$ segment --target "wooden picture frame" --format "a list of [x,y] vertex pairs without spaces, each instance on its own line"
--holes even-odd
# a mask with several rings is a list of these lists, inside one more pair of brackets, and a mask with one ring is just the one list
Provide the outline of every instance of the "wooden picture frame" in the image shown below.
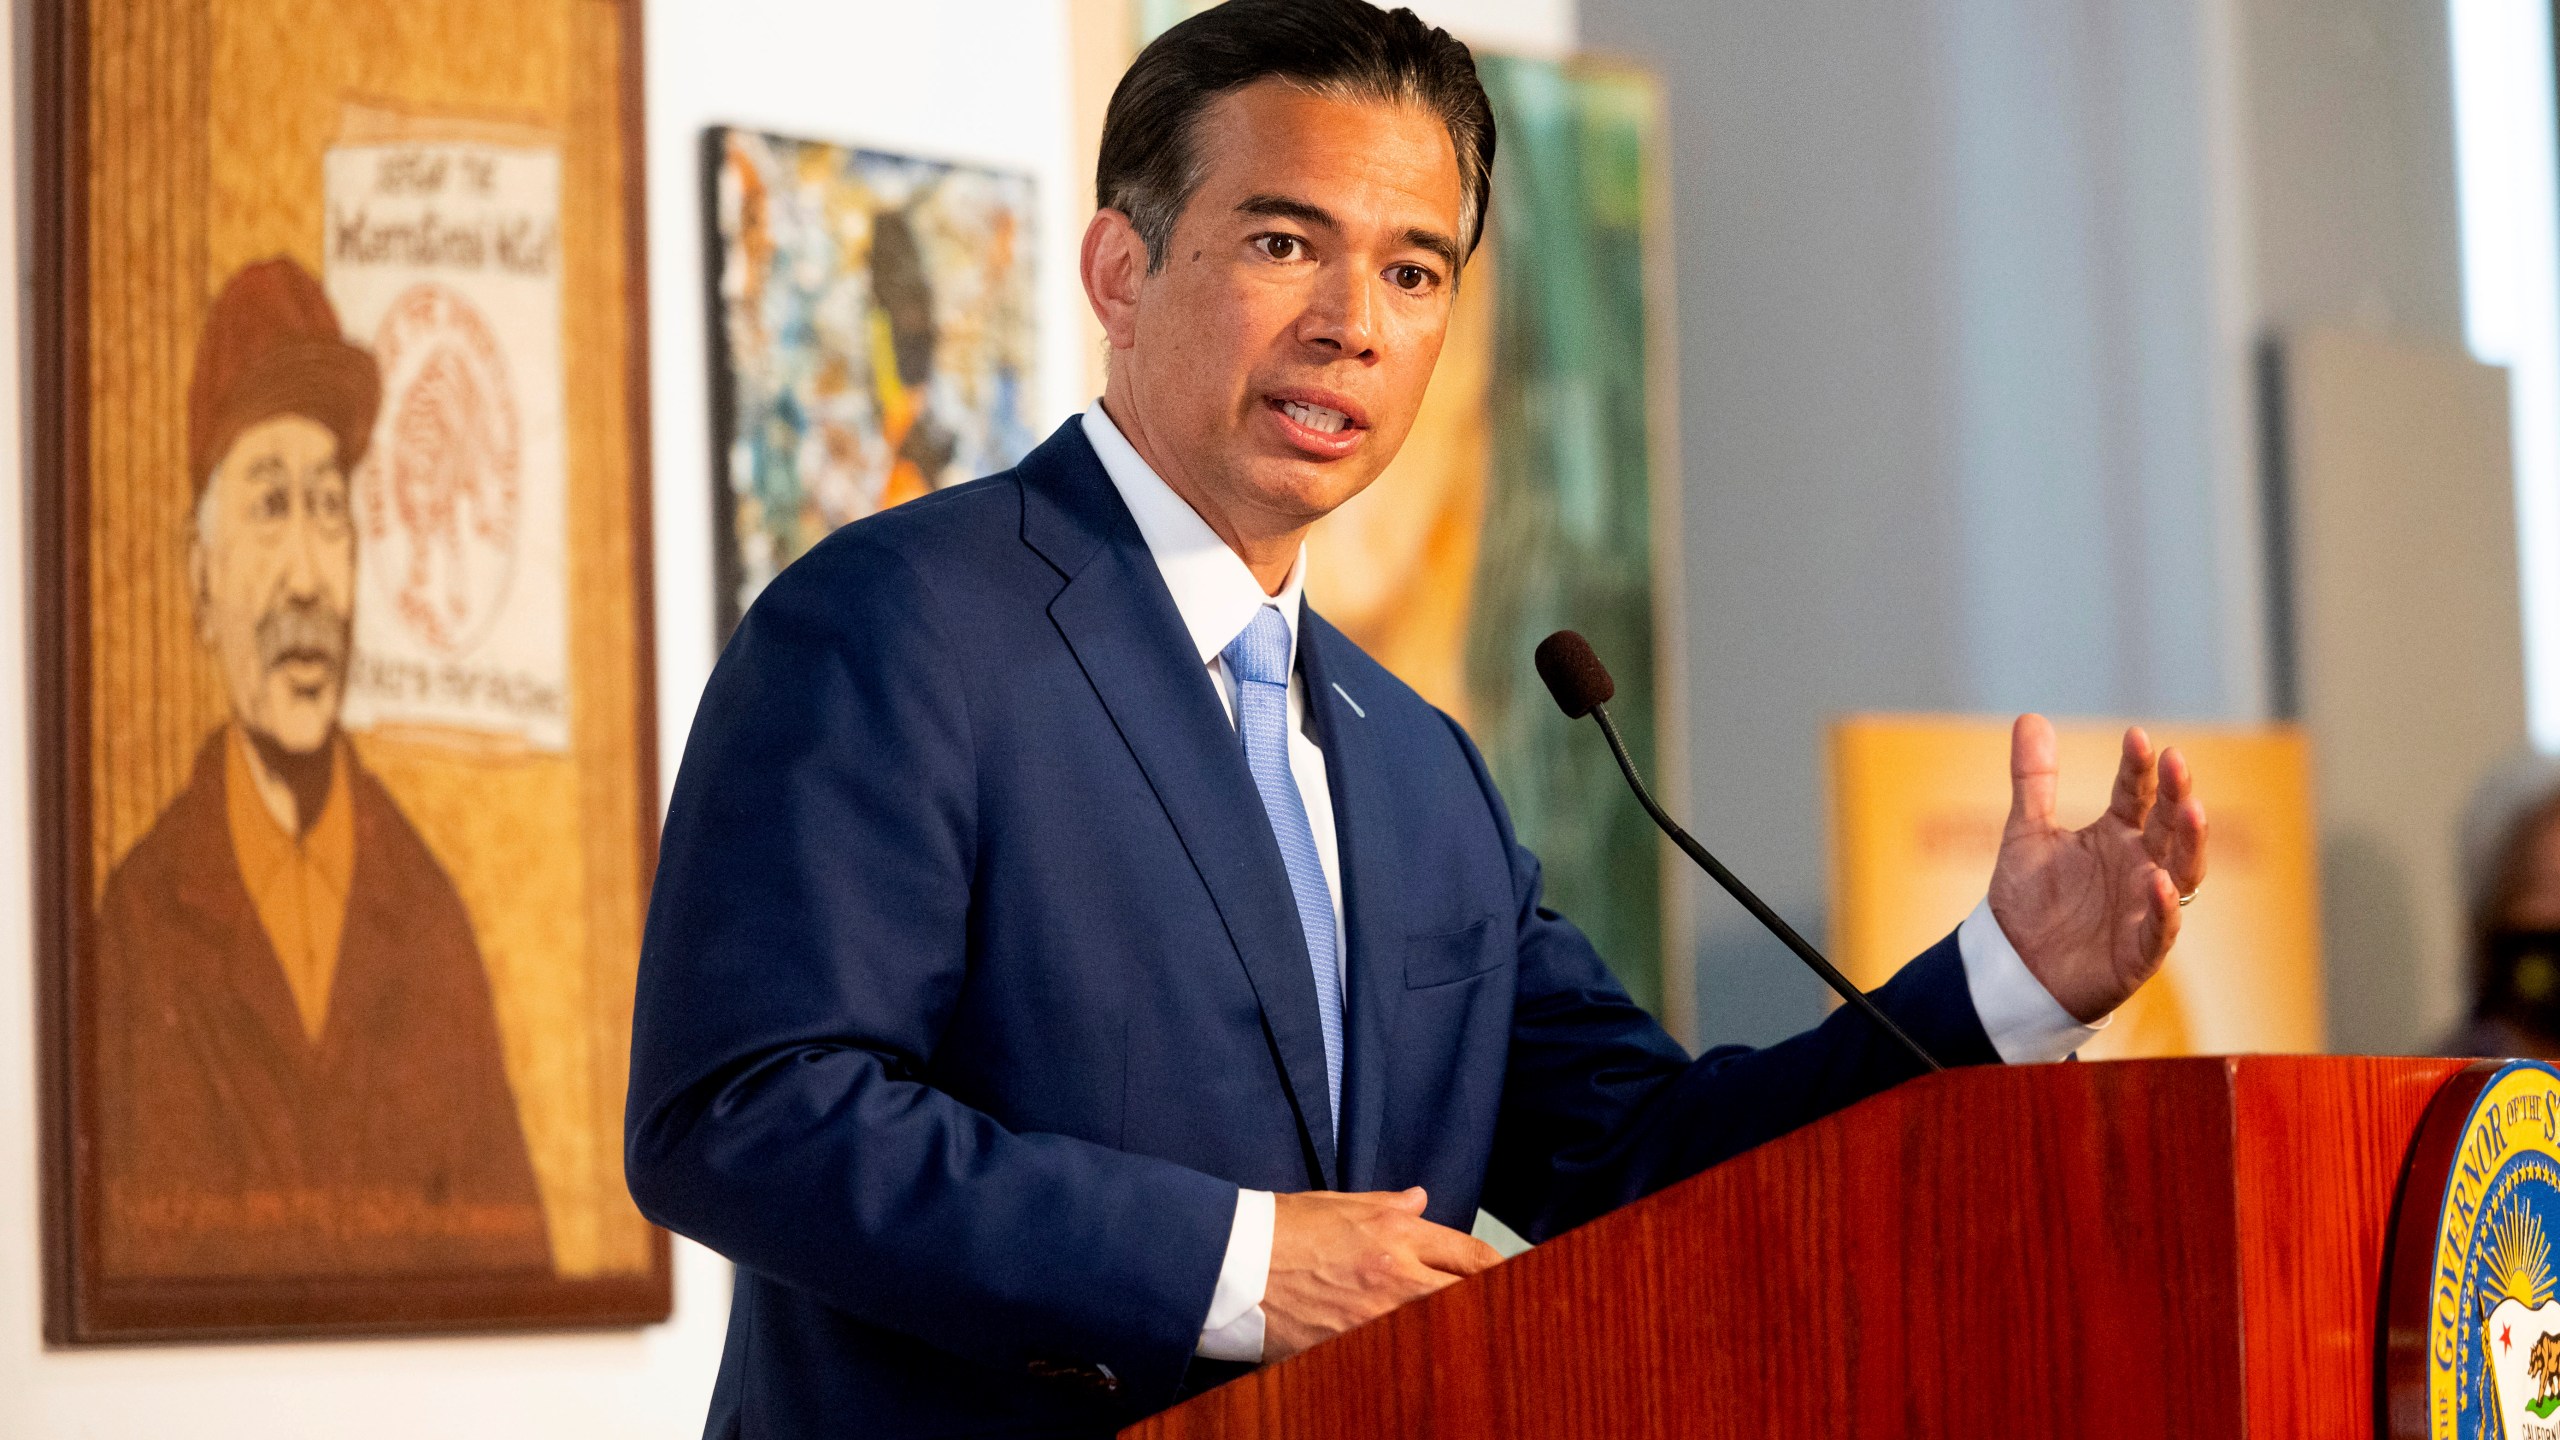
[[657,830],[638,0],[362,0],[322,8],[273,0],[35,0],[33,8],[35,754],[47,1340],[54,1344],[643,1324],[670,1313],[670,1242],[632,1207],[619,1164],[629,1005]]

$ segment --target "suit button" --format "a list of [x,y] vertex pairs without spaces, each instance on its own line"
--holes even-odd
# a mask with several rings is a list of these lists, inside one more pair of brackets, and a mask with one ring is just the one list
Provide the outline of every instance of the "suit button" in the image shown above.
[[1035,1378],[1069,1383],[1101,1396],[1114,1396],[1121,1389],[1121,1383],[1108,1366],[1097,1362],[1089,1364],[1049,1359],[1034,1359],[1026,1364],[1026,1372]]

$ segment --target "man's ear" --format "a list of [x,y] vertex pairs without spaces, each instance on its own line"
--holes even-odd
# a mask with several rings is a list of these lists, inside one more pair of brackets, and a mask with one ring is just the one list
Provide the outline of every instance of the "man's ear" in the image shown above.
[[1134,345],[1138,297],[1150,268],[1150,257],[1144,240],[1127,214],[1107,207],[1096,212],[1083,237],[1079,270],[1088,299],[1113,349],[1127,349]]

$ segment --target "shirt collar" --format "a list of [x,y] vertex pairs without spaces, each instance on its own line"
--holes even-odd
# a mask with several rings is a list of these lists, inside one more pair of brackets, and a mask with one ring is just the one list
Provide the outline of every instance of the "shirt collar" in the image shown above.
[[1249,568],[1183,498],[1161,479],[1125,438],[1097,398],[1083,414],[1084,431],[1112,483],[1135,520],[1203,664],[1215,659],[1246,627],[1265,604],[1277,608],[1290,630],[1293,665],[1306,565],[1303,544],[1279,595],[1266,595]]
[[356,859],[346,741],[333,736],[328,793],[315,820],[299,836],[282,827],[257,793],[246,738],[236,721],[227,727],[224,791],[232,852],[262,929],[280,963],[306,1037],[317,1044],[325,1026]]

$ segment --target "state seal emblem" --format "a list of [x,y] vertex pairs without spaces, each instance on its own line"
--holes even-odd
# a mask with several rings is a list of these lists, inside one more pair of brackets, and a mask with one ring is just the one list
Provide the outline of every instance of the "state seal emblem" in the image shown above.
[[2422,1124],[2403,1190],[2390,1276],[2384,1428],[2387,1434],[2441,1440],[2560,1440],[2560,1263],[2552,1244],[2560,1234],[2560,1071],[2538,1061],[2479,1064],[2449,1080]]

